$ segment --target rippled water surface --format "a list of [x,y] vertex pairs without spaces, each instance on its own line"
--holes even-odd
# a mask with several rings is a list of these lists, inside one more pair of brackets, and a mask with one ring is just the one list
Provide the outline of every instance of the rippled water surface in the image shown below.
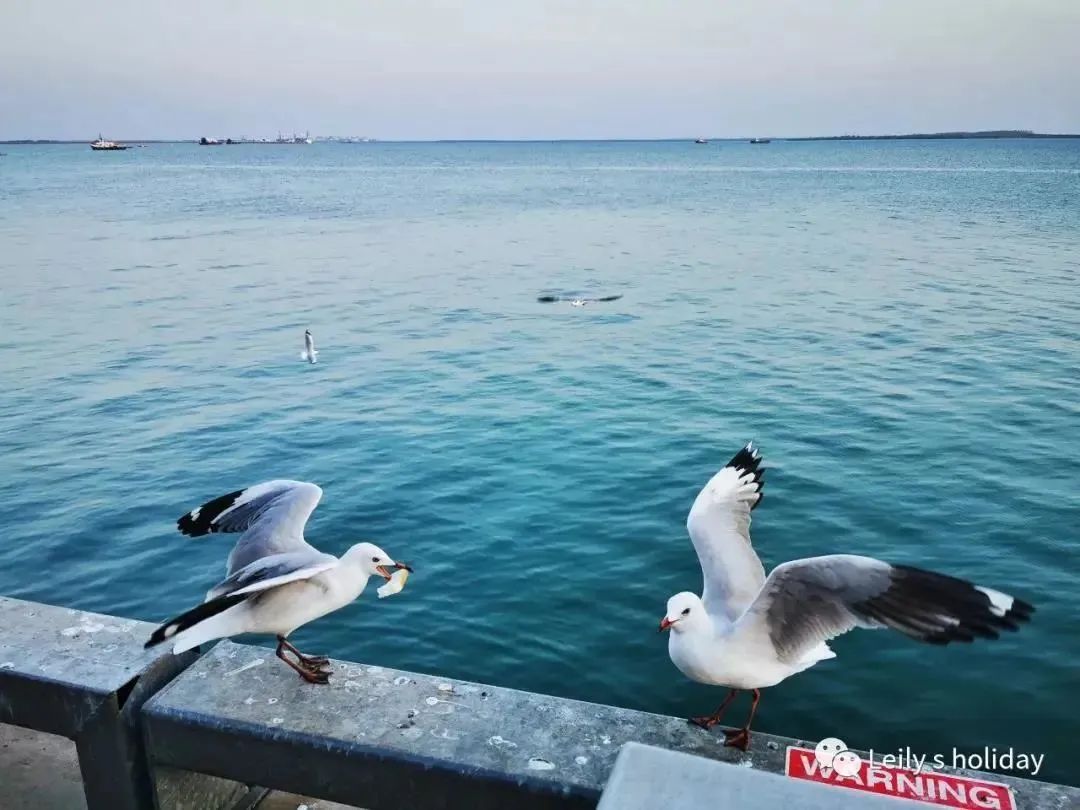
[[[1078,589],[1080,484],[1080,141],[918,143],[317,145],[308,147],[155,145],[110,155],[75,146],[9,146],[0,161],[0,593],[157,621],[196,602],[220,575],[228,539],[187,540],[174,531],[175,517],[208,498],[272,476],[315,480],[326,490],[307,537],[329,552],[369,538],[418,567],[404,594],[378,603],[370,597],[297,633],[301,647],[348,658],[667,713],[710,711],[722,693],[687,683],[669,662],[656,628],[668,594],[701,585],[683,521],[699,486],[749,437],[759,442],[771,471],[752,533],[766,563],[843,550],[954,572],[1021,595],[1039,606],[1033,625],[997,643],[928,649],[887,633],[855,633],[835,642],[838,657],[765,693],[757,727],[814,739],[837,734],[854,747],[944,752],[993,746],[1048,754],[1041,777],[1080,783],[1074,748],[1080,734]],[[626,294],[619,302],[576,309],[534,302],[548,290]],[[322,354],[314,367],[299,362],[303,329],[313,330]]]

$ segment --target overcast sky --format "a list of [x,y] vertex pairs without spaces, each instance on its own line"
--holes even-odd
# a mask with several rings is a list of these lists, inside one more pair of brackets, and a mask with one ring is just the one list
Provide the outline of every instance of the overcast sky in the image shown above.
[[1011,128],[1080,132],[1080,0],[490,0],[436,3],[429,0],[170,0],[7,0],[0,18],[0,138],[174,137],[275,135],[279,130],[398,139],[481,138],[606,138],[884,133],[958,129]]

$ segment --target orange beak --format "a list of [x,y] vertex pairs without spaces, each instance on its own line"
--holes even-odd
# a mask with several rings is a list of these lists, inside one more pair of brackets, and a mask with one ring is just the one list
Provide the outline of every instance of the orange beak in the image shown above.
[[666,617],[664,617],[659,624],[659,628],[658,632],[663,632],[669,629],[675,622],[671,621]]

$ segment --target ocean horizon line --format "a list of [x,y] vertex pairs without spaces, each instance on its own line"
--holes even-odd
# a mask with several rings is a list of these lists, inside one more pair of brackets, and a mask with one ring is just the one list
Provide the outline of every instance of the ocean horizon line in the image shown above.
[[[1080,133],[1050,133],[1014,129],[1010,130],[964,130],[920,133],[774,136],[681,136],[650,138],[644,137],[576,138],[417,138],[351,139],[347,136],[331,136],[315,142],[347,145],[396,144],[471,144],[602,143],[655,143],[706,142],[746,142],[754,140],[800,142],[823,141],[904,140],[1059,139],[1080,139]],[[15,138],[0,140],[2,145],[79,145],[89,143],[89,139],[55,138]],[[117,138],[120,142],[132,144],[199,144],[200,137],[140,138]],[[228,145],[292,145],[242,138]]]

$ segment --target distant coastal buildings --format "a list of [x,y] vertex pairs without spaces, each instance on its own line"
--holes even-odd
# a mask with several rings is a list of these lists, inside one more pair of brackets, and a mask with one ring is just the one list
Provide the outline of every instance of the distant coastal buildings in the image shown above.
[[202,145],[249,144],[278,145],[306,145],[316,143],[368,143],[375,142],[374,138],[354,136],[311,136],[310,133],[285,135],[279,132],[276,138],[251,138],[243,137],[235,139],[229,138],[224,139],[203,137],[198,141]]
[[318,136],[313,139],[317,142],[340,143],[372,143],[377,142],[375,138],[360,136]]

